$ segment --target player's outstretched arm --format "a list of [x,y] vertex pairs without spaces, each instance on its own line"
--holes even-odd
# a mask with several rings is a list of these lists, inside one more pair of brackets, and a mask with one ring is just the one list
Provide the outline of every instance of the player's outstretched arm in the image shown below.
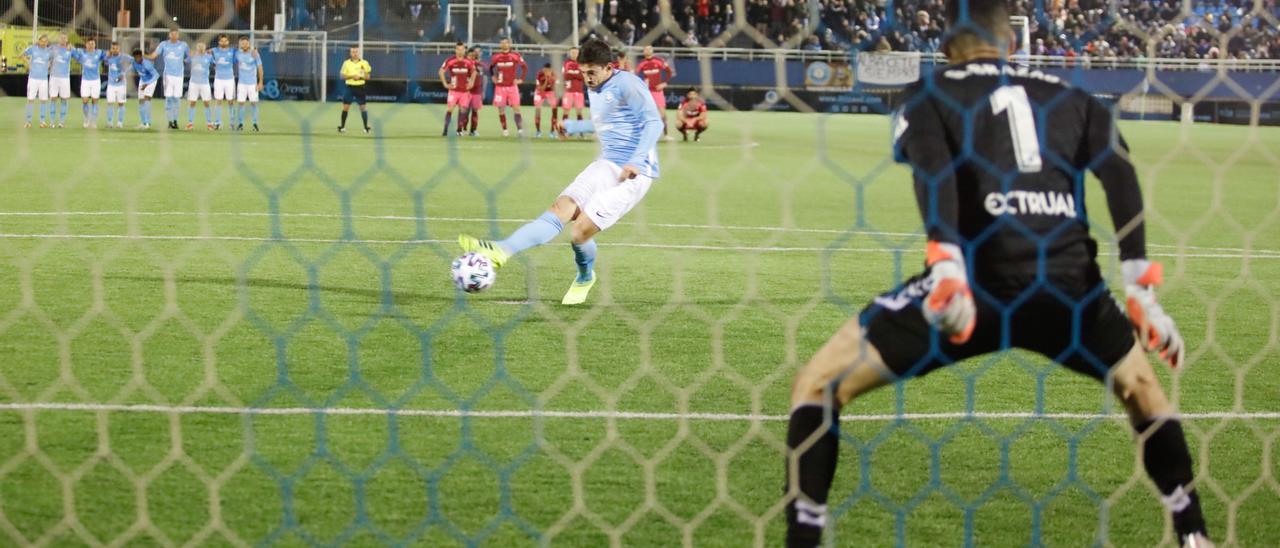
[[927,235],[926,265],[930,288],[922,309],[925,320],[950,337],[951,343],[962,344],[968,341],[976,326],[976,307],[967,277],[967,264],[962,250],[963,240],[957,230],[959,218],[959,200],[952,156],[939,115],[931,100],[909,100],[894,116],[893,124],[895,160],[911,164],[916,197]]
[[1156,352],[1173,368],[1182,366],[1185,353],[1185,344],[1173,320],[1158,303],[1154,289],[1163,283],[1163,269],[1161,263],[1149,261],[1146,256],[1143,198],[1135,169],[1128,158],[1128,148],[1115,126],[1111,112],[1097,100],[1088,97],[1086,135],[1079,164],[1093,172],[1100,181],[1105,194],[1117,236],[1128,315],[1136,330],[1140,344],[1148,351]]

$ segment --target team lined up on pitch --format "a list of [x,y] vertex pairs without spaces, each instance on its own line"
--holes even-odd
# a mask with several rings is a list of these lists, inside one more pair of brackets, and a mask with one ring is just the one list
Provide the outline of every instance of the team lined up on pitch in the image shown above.
[[[263,69],[261,56],[246,37],[239,38],[237,48],[231,48],[228,35],[220,35],[217,47],[210,50],[202,43],[196,43],[194,50],[179,38],[178,30],[170,30],[168,39],[149,52],[137,48],[129,55],[122,54],[120,42],[112,42],[106,52],[98,49],[95,38],[88,38],[83,48],[70,48],[66,33],[59,33],[57,45],[50,46],[47,35],[43,35],[22,54],[29,68],[25,127],[31,127],[36,104],[39,103],[39,126],[43,128],[64,128],[69,106],[71,60],[79,62],[82,68],[80,92],[83,118],[81,127],[96,128],[99,120],[98,107],[103,90],[102,69],[106,68],[105,96],[107,128],[123,128],[125,124],[129,70],[135,74],[139,129],[151,129],[151,100],[162,77],[152,61],[162,59],[166,121],[169,129],[179,129],[180,110],[189,68],[189,86],[185,89],[188,104],[186,130],[193,129],[197,102],[203,103],[206,128],[214,131],[223,127],[223,106],[228,110],[227,127],[243,131],[246,112],[251,112],[251,129],[259,131],[259,93],[263,88]],[[211,100],[217,103],[216,111],[211,112]]]

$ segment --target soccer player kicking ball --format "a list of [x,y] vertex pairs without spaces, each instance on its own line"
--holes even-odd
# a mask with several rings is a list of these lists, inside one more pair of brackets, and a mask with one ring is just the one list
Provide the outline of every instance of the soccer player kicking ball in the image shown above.
[[[959,0],[947,0],[947,20],[955,22],[942,47],[950,63],[910,86],[894,124],[894,157],[913,166],[915,192],[928,237],[925,272],[877,298],[832,336],[799,372],[793,385],[787,444],[787,546],[818,546],[827,520],[827,500],[839,453],[839,410],[863,393],[973,357],[1016,347],[1040,353],[1077,372],[1106,383],[1126,409],[1137,436],[1144,467],[1161,494],[1180,543],[1190,546],[1209,546],[1184,432],[1143,350],[1156,352],[1175,369],[1183,363],[1184,343],[1173,322],[1157,302],[1154,288],[1161,283],[1161,265],[1146,260],[1142,197],[1134,169],[1108,109],[1084,91],[1067,87],[1058,77],[1006,64],[1015,42],[1004,0]],[[1111,297],[1102,278],[1084,214],[1084,170],[1089,169],[1100,179],[1117,232],[1127,301],[1128,318]]]
[[151,114],[150,103],[159,79],[159,74],[151,60],[145,58],[141,49],[135,49],[133,53],[133,70],[139,76],[138,89],[139,113],[141,123],[136,129],[151,129]]
[[39,124],[42,129],[51,126],[52,116],[49,116],[50,122],[46,122],[46,117],[49,113],[49,72],[52,54],[47,35],[39,35],[36,44],[29,46],[22,52],[21,56],[26,62],[29,69],[29,74],[27,84],[27,97],[25,127],[30,128],[32,123],[33,109],[33,104],[37,99],[40,103],[39,110]]
[[566,134],[597,133],[601,146],[600,156],[587,166],[540,217],[518,229],[504,240],[494,242],[463,235],[458,238],[463,251],[481,253],[499,268],[513,256],[527,249],[550,242],[563,230],[565,224],[573,221],[571,244],[578,269],[577,276],[561,302],[567,305],[579,304],[585,301],[597,278],[593,270],[597,249],[593,236],[614,224],[640,201],[659,174],[656,144],[661,135],[661,118],[643,82],[633,74],[609,69],[610,49],[605,42],[594,38],[583,45],[581,53],[583,74],[588,85],[592,110],[592,121],[570,121],[560,130]]
[[684,141],[688,141],[688,130],[695,130],[694,141],[698,142],[702,133],[708,129],[708,117],[706,103],[699,95],[695,88],[690,88],[686,94],[677,111],[678,127]]
[[106,57],[106,52],[96,48],[96,39],[88,38],[85,42],[85,48],[75,50],[74,58],[82,65],[82,72],[80,94],[82,100],[83,128],[97,128],[98,104],[102,92],[101,67]]
[[344,96],[340,122],[337,130],[341,133],[345,132],[345,126],[350,106],[353,101],[357,103],[359,107],[365,134],[370,132],[368,121],[367,107],[366,80],[371,72],[371,65],[360,57],[360,48],[352,46],[349,52],[349,59],[345,60],[341,68],[341,74],[345,81],[347,91]]

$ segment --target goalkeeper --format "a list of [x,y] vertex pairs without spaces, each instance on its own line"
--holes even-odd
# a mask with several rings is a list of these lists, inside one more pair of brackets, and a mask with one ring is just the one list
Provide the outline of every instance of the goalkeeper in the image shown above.
[[[1109,110],[1086,92],[1066,86],[1057,77],[1006,64],[1015,42],[1004,0],[947,1],[948,21],[956,22],[943,45],[949,64],[911,86],[894,121],[894,157],[913,166],[915,193],[928,238],[924,272],[877,298],[826,342],[797,375],[793,387],[787,445],[787,545],[817,546],[827,522],[827,498],[837,463],[839,410],[853,399],[877,387],[927,373],[965,359],[1014,347],[1034,351],[1110,387],[1127,411],[1139,443],[1145,468],[1160,493],[1181,544],[1208,547],[1205,523],[1193,481],[1192,462],[1182,428],[1143,351],[1154,351],[1175,369],[1183,363],[1184,345],[1173,321],[1157,303],[1154,290],[1161,282],[1161,266],[1146,259],[1142,198],[1135,172]],[[1083,196],[1086,169],[1100,178],[1117,235],[1129,317],[1117,306],[1103,280],[1096,259],[1097,244],[1089,235]]]

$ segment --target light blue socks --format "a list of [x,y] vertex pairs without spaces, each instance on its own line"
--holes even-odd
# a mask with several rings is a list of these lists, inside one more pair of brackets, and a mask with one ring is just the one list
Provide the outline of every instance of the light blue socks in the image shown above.
[[544,213],[536,219],[524,225],[511,234],[507,239],[497,242],[509,254],[514,255],[527,249],[547,243],[556,237],[563,229],[563,223],[550,211]]

